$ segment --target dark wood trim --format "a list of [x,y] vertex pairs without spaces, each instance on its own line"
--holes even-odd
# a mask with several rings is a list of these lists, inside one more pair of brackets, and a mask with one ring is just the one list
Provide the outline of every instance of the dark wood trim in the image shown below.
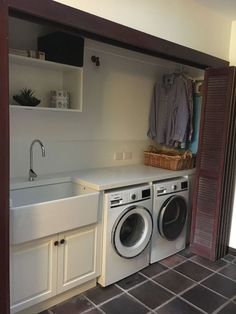
[[229,62],[201,52],[148,34],[96,16],[68,6],[66,6],[51,0],[9,0],[10,15],[31,19],[45,21],[55,22],[58,26],[68,27],[80,34],[86,37],[109,43],[114,45],[143,53],[179,63],[188,65],[203,69],[210,67],[225,67],[229,65]]
[[0,96],[0,145],[1,149],[0,158],[0,185],[1,187],[0,196],[0,253],[0,313],[9,314],[9,112],[8,89],[8,13],[7,2],[4,0],[0,0]]
[[37,22],[52,24],[61,29],[66,29],[89,38],[93,39],[150,55],[203,69],[210,67],[224,67],[229,65],[229,62],[201,52],[174,43],[130,28],[90,14],[58,3],[51,0],[0,0],[0,102],[0,145],[1,149],[0,160],[0,180],[1,184],[0,203],[0,246],[1,250],[0,259],[0,313],[5,314],[9,314],[9,120],[8,97],[8,14],[20,17]]

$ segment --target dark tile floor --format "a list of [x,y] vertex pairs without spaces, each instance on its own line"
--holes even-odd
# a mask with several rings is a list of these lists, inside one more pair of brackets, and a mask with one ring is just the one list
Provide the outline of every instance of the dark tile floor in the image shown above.
[[142,314],[146,313],[169,314],[199,314],[203,313],[236,314],[236,256],[228,255],[224,258],[214,263],[194,255],[187,250],[159,262],[151,265],[139,272],[106,288],[98,286],[61,304],[59,304],[39,314],[78,314],[80,313],[93,314],[105,313],[110,314]]

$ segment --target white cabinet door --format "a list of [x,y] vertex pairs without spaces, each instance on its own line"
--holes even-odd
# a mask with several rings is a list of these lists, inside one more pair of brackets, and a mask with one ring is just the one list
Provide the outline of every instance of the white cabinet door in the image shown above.
[[97,240],[98,234],[96,225],[92,225],[87,227],[81,228],[74,231],[59,235],[59,241],[64,240],[64,244],[59,244],[58,251],[58,293],[62,292],[77,286],[89,280],[97,277]]
[[46,238],[19,245],[12,246],[10,258],[11,262],[10,268],[11,286],[11,313],[17,312],[49,298],[56,294],[57,258],[57,247],[53,243],[58,240],[58,236],[53,236],[55,237]]

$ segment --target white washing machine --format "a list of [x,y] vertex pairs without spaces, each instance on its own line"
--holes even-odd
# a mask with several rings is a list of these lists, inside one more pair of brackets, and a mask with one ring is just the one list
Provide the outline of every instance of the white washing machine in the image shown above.
[[152,189],[150,185],[146,185],[125,189],[120,189],[106,192],[104,196],[103,238],[102,267],[102,272],[98,282],[103,286],[107,286],[128,276],[144,268],[149,265],[150,257],[150,243],[153,229],[152,212]]
[[172,255],[184,249],[186,245],[188,210],[189,212],[188,204],[189,200],[188,181],[188,176],[156,182],[153,186],[153,232],[151,244],[151,250],[150,263],[153,263]]

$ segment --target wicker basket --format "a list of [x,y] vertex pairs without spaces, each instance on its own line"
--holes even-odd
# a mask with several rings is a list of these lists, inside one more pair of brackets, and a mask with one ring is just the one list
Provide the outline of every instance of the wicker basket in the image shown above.
[[191,151],[185,151],[184,153],[178,152],[159,151],[155,149],[151,148],[149,151],[145,151],[144,154],[144,161],[145,165],[150,166],[162,168],[172,170],[181,170],[194,168],[195,164],[195,156],[193,156]]

